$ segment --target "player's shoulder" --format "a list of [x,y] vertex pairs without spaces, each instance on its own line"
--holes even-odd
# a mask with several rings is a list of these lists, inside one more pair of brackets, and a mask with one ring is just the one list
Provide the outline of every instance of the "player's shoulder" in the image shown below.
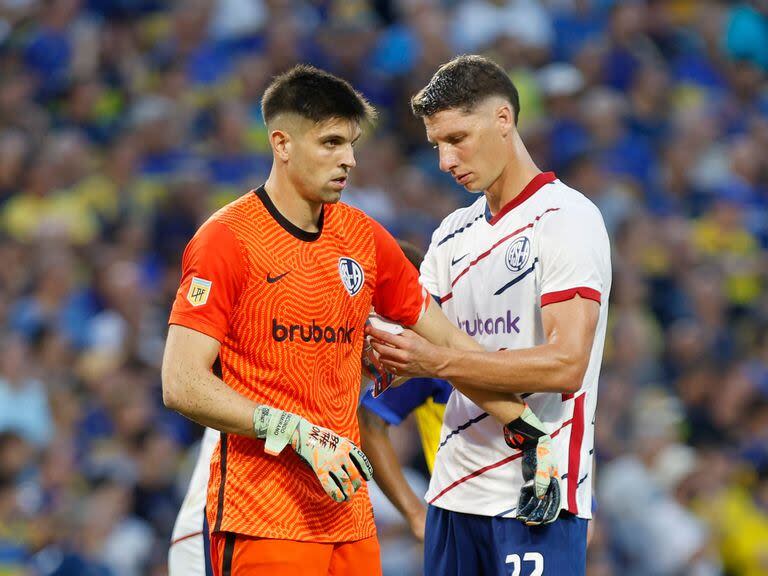
[[565,221],[572,222],[581,226],[598,226],[604,228],[603,218],[599,209],[587,196],[558,179],[550,184],[551,188],[548,195],[548,204],[556,208],[557,216],[551,220],[561,223]]
[[552,195],[560,208],[567,213],[574,213],[580,215],[590,214],[594,216],[598,216],[602,218],[599,209],[588,197],[578,190],[577,190],[558,179],[552,182]]
[[253,216],[253,212],[259,209],[261,203],[255,191],[249,191],[215,211],[200,227],[200,231],[211,226],[221,225],[229,229],[234,232],[238,229],[240,224],[248,222]]
[[484,195],[480,195],[478,199],[468,206],[459,208],[445,217],[433,233],[432,239],[432,243],[435,247],[443,245],[460,235],[473,226],[473,224],[485,216],[486,199]]

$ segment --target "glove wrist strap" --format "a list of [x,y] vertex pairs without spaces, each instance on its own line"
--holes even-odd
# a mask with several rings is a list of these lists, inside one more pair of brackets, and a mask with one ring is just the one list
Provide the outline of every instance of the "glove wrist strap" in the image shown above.
[[254,411],[253,416],[253,423],[257,438],[265,439],[265,453],[272,455],[276,455],[280,453],[286,445],[290,443],[293,435],[301,420],[301,417],[295,414],[263,405],[258,405]]
[[521,415],[504,426],[504,437],[507,445],[514,449],[522,450],[535,445],[541,437],[546,435],[543,424],[530,409],[527,405]]

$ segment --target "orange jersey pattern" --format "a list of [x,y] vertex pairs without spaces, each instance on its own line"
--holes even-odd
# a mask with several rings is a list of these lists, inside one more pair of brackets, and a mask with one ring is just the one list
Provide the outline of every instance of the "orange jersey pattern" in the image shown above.
[[[195,329],[222,342],[215,370],[230,387],[251,400],[296,413],[360,444],[356,415],[360,382],[360,363],[365,321],[372,304],[380,314],[405,325],[415,324],[429,300],[418,282],[418,274],[391,236],[378,224],[359,211],[343,204],[323,206],[319,233],[309,233],[294,226],[279,213],[262,187],[221,209],[201,227],[185,249],[181,284],[168,322]],[[208,521],[213,532],[228,531],[259,537],[321,542],[356,541],[376,533],[366,486],[360,489],[349,502],[340,504],[329,499],[311,469],[288,447],[277,457],[264,454],[264,441],[224,433],[212,459],[207,506]]]

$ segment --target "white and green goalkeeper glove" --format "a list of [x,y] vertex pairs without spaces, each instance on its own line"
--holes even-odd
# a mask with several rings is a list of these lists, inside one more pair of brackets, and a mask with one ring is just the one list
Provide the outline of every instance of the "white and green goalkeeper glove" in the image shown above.
[[294,450],[313,470],[328,496],[337,502],[348,501],[363,484],[363,480],[371,480],[373,476],[373,469],[367,457],[353,442],[328,429],[315,425],[298,415],[260,404],[254,412],[253,421],[257,437],[265,440],[265,452],[271,455],[278,455],[288,443]]
[[554,521],[559,514],[561,499],[558,472],[552,449],[552,439],[545,431],[543,424],[527,405],[521,416],[503,427],[506,445],[522,451],[522,473],[524,482],[519,499],[516,517],[528,525],[548,524]]

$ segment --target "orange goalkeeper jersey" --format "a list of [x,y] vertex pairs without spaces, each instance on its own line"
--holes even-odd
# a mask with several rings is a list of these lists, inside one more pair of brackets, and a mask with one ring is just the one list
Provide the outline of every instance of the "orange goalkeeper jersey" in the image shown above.
[[[214,214],[198,231],[185,249],[181,284],[168,322],[200,331],[222,342],[215,370],[229,387],[257,402],[289,411],[360,443],[356,414],[360,385],[360,365],[364,324],[372,304],[381,315],[408,326],[416,322],[430,300],[419,284],[417,270],[408,262],[392,236],[362,212],[341,203],[323,207],[318,233],[309,233],[293,225],[278,212],[263,187],[245,195]],[[212,459],[207,504],[208,521],[212,531],[229,531],[259,537],[321,542],[354,541],[372,536],[375,532],[367,488],[360,489],[348,503],[336,503],[327,496],[313,472],[288,445],[278,457],[265,455],[263,441],[224,433]]]

